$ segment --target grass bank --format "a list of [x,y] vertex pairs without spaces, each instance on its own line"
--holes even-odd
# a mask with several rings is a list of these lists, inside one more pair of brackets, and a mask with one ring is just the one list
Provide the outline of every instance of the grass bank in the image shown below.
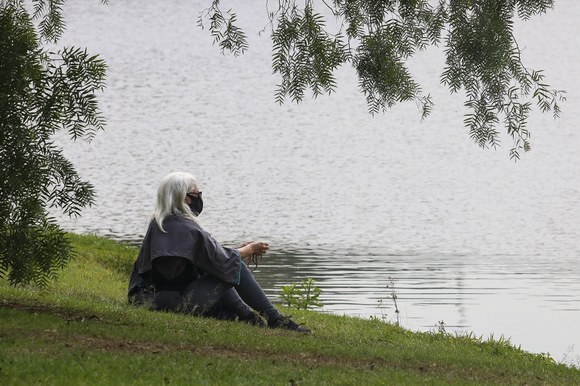
[[394,325],[379,321],[291,310],[293,318],[313,329],[313,334],[305,335],[288,331],[263,329],[245,324],[151,311],[126,304],[127,278],[138,249],[98,237],[70,235],[78,256],[62,273],[59,281],[42,290],[35,288],[12,288],[4,281],[0,281],[0,380],[3,385],[54,384],[156,384],[276,385],[435,384],[548,384],[561,385],[580,384],[580,370],[559,364],[544,356],[527,353],[504,342],[488,341],[439,333],[414,333]]

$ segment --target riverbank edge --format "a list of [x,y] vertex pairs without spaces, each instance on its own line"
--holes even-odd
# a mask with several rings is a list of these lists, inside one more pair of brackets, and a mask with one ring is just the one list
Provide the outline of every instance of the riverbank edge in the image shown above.
[[[580,384],[580,369],[556,363],[550,356],[527,353],[504,340],[484,340],[470,335],[456,336],[444,332],[416,333],[382,321],[326,314],[310,311],[283,310],[315,331],[309,335],[277,330],[262,329],[241,323],[156,312],[128,305],[126,301],[127,279],[138,248],[96,236],[68,234],[77,255],[61,273],[59,280],[42,289],[28,286],[15,288],[0,279],[0,329],[1,333],[0,354],[1,371],[6,384],[36,383],[53,384],[63,381],[97,384],[125,383],[130,384],[188,383],[192,380],[179,374],[195,374],[200,383],[219,384],[357,384],[362,378],[368,384]],[[155,372],[149,369],[152,360],[159,366]],[[120,365],[125,371],[115,377]]]

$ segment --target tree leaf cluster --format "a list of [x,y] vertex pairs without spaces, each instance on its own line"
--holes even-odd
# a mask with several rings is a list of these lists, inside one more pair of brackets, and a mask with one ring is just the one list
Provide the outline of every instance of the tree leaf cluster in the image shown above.
[[272,33],[273,49],[273,72],[281,75],[282,81],[278,86],[275,98],[278,103],[283,103],[286,96],[297,102],[302,101],[306,89],[311,89],[314,96],[334,91],[336,87],[336,80],[333,73],[346,59],[347,52],[340,35],[332,36],[324,30],[325,22],[323,16],[314,12],[313,7],[309,5],[300,11],[296,6],[279,16],[277,29]]
[[104,88],[106,66],[102,60],[78,48],[66,48],[54,53],[44,50],[41,39],[55,42],[64,29],[60,7],[64,1],[34,1],[34,15],[41,18],[37,31],[31,16],[20,1],[0,1],[0,248],[0,277],[6,278],[13,284],[35,283],[42,286],[55,277],[73,254],[63,232],[48,213],[48,208],[54,207],[71,216],[78,216],[83,208],[94,204],[94,190],[91,184],[81,179],[71,162],[64,157],[61,149],[53,143],[53,135],[63,129],[74,139],[90,140],[105,124],[98,107],[96,93]]
[[[522,62],[520,49],[513,32],[515,18],[526,20],[553,8],[554,0],[319,0],[279,0],[275,11],[267,11],[273,46],[272,69],[280,78],[275,97],[276,102],[283,103],[287,97],[296,102],[300,102],[309,88],[315,96],[334,91],[337,85],[334,73],[343,64],[352,64],[358,75],[359,87],[366,99],[370,113],[384,112],[397,103],[413,101],[420,107],[422,119],[432,111],[433,102],[429,94],[425,95],[409,69],[408,62],[411,57],[431,46],[443,47],[446,59],[440,80],[453,93],[465,93],[465,124],[470,136],[479,146],[496,148],[500,142],[499,129],[501,125],[513,140],[510,156],[518,160],[520,150],[530,150],[530,134],[527,120],[534,104],[543,112],[552,112],[556,118],[560,113],[560,103],[565,100],[564,91],[549,88],[541,72],[528,69]],[[230,48],[235,53],[243,52],[248,46],[246,37],[236,30],[240,40]],[[228,34],[213,36],[223,49],[233,43],[233,38],[224,46]],[[210,10],[212,15],[219,11],[220,0],[213,0]],[[334,19],[339,28],[331,32],[327,26],[327,19]],[[230,10],[231,20],[235,20],[236,14]]]
[[230,10],[223,12],[219,6],[221,0],[214,0],[209,8],[204,11],[198,19],[198,24],[202,29],[206,28],[206,24],[204,24],[204,20],[209,20],[208,28],[214,40],[218,44],[222,51],[230,51],[236,56],[244,53],[248,47],[247,38],[243,30],[236,25],[237,19],[237,15]]

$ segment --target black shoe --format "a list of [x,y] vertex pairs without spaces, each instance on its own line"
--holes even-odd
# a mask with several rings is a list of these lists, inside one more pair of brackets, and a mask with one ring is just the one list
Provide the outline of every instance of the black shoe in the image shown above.
[[239,317],[239,320],[259,327],[266,327],[266,324],[264,320],[256,313],[253,312],[243,317]]
[[301,326],[295,322],[290,319],[289,317],[281,315],[277,319],[269,320],[268,323],[268,327],[273,328],[281,328],[294,331],[305,333],[310,333],[311,331],[310,329]]

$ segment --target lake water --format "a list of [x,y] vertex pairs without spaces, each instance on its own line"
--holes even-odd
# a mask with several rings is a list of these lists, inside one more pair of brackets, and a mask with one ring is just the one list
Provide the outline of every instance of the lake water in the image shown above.
[[100,53],[109,65],[108,86],[100,101],[109,126],[91,144],[70,142],[63,136],[57,138],[83,177],[95,184],[98,204],[78,219],[58,218],[65,229],[139,243],[153,209],[156,187],[163,175],[176,170],[190,171],[200,179],[205,204],[202,222],[224,244],[251,239],[268,239],[273,247],[255,274],[270,295],[277,296],[281,286],[312,276],[323,289],[324,311],[397,320],[392,295],[394,287],[401,325],[413,330],[429,331],[442,321],[448,330],[469,331],[485,337],[502,335],[531,352],[548,352],[558,361],[580,364],[580,172],[580,113],[577,37],[580,2],[559,0],[554,11],[517,26],[517,35],[528,66],[545,69],[550,84],[569,91],[561,120],[535,113],[530,120],[533,148],[516,163],[509,160],[510,139],[506,136],[498,150],[482,150],[472,143],[463,124],[462,96],[452,96],[437,83],[445,61],[439,51],[431,49],[413,60],[412,70],[436,104],[434,113],[423,123],[415,104],[400,105],[382,116],[370,117],[351,68],[340,70],[338,93],[299,104],[276,105],[273,97],[277,80],[271,73],[269,34],[258,34],[266,24],[264,1],[253,0],[234,5],[250,39],[250,50],[243,57],[222,56],[208,34],[196,25],[199,12],[211,2],[114,0],[107,7],[96,1],[69,2],[66,7],[67,32],[62,43],[88,47],[90,52]]

